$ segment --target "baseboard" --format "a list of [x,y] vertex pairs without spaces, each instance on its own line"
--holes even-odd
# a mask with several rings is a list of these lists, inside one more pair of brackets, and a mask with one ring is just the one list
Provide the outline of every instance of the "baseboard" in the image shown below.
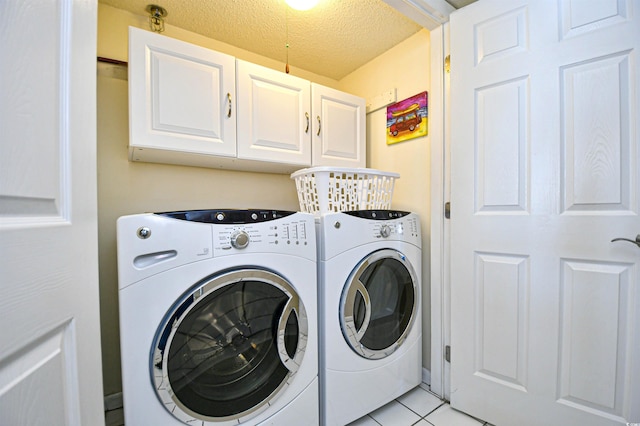
[[431,385],[431,375],[430,370],[428,370],[425,368],[423,368],[422,371],[422,382],[427,384],[430,385]]
[[122,392],[112,394],[104,396],[104,402],[105,412],[120,409],[123,407],[123,403]]

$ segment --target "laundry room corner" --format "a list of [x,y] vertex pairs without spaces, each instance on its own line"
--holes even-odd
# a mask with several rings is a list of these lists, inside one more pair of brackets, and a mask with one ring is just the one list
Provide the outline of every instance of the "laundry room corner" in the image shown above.
[[[116,63],[99,63],[97,84],[98,204],[98,215],[102,350],[104,385],[104,394],[118,396],[122,390],[116,244],[116,221],[118,217],[136,213],[211,208],[257,208],[299,210],[295,184],[288,174],[260,173],[137,162],[130,162],[128,158],[129,126],[127,59],[128,55],[128,27],[147,28],[147,18],[99,3],[98,14],[98,57],[112,59]],[[391,209],[415,212],[419,215],[422,231],[422,331],[422,363],[424,376],[428,382],[430,366],[430,243],[430,160],[429,135],[391,145],[386,144],[386,107],[367,114],[367,167],[401,174],[395,185]],[[430,39],[428,30],[421,30],[414,35],[339,81],[300,70],[295,70],[302,78],[369,99],[393,88],[398,101],[429,90]],[[269,59],[167,24],[165,35],[225,53],[267,67],[283,69],[284,65]]]
[[[128,157],[129,135],[127,61],[127,26],[148,28],[147,18],[100,4],[98,10],[98,57],[113,59],[115,63],[98,63],[97,95],[98,226],[100,302],[104,395],[118,397],[122,390],[118,301],[118,285],[116,249],[116,221],[119,216],[137,213],[212,208],[256,208],[298,210],[299,206],[295,184],[288,174],[260,173],[137,162],[129,162]],[[167,25],[167,34],[193,43],[227,51],[231,54],[267,66],[273,61],[196,34]],[[335,86],[337,82],[315,75],[314,80]]]
[[[430,294],[430,231],[431,216],[430,189],[430,140],[428,135],[387,146],[387,133],[386,106],[367,113],[367,166],[376,169],[399,173],[400,177],[395,183],[392,205],[393,209],[410,211],[419,214],[422,231],[422,312],[423,372],[425,380],[429,380],[431,344]],[[340,81],[340,89],[356,94],[365,98],[367,102],[382,93],[394,91],[398,102],[425,91],[430,92],[430,32],[424,29],[411,37],[369,62]]]

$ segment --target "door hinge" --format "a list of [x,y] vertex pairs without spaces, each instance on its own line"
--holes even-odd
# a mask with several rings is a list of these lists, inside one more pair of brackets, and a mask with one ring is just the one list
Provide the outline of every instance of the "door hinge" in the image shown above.
[[446,219],[450,219],[451,207],[450,202],[446,202],[444,206],[444,215]]
[[445,359],[447,362],[451,362],[451,349],[450,345],[446,345],[445,348]]

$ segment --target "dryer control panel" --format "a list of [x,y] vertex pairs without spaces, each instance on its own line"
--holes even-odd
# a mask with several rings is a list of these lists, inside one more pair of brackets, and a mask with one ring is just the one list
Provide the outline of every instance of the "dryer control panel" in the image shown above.
[[370,230],[374,238],[389,239],[397,239],[402,240],[411,239],[414,237],[419,237],[417,220],[414,217],[413,220],[399,221],[392,221],[388,223],[375,223],[370,226]]
[[358,210],[354,211],[346,211],[342,213],[356,217],[365,219],[376,220],[391,220],[401,218],[406,216],[410,214],[410,212],[393,210]]
[[342,212],[346,215],[361,219],[369,219],[357,221],[343,219],[344,224],[348,224],[351,228],[358,228],[362,231],[365,238],[411,241],[420,237],[420,229],[418,216],[410,212],[390,210],[360,210],[358,211]]
[[352,248],[374,243],[384,243],[385,247],[393,247],[397,244],[408,243],[422,248],[420,221],[419,217],[416,213],[387,210],[363,210],[351,212],[332,213],[323,215],[321,219],[321,225],[318,229],[320,233],[320,253],[321,259],[327,259]]
[[[420,236],[419,234],[420,230],[417,216],[411,212],[391,210],[360,210],[354,211],[342,212],[346,215],[361,219],[368,219],[368,221],[361,222],[359,225],[368,230],[368,236],[375,238],[405,240]],[[349,225],[353,227],[358,225]]]

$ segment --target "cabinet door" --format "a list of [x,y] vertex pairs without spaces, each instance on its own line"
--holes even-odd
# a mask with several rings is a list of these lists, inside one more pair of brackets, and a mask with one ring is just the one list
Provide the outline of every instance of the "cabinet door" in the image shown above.
[[239,60],[237,60],[237,85],[238,103],[237,107],[238,117],[237,127],[238,143],[238,158],[307,166],[311,165],[311,129],[309,112],[310,106],[310,83],[306,80],[274,70]]
[[129,27],[129,70],[130,150],[131,160],[162,161],[163,154],[167,162],[172,162],[170,157],[178,152],[196,154],[210,154],[236,157],[236,120],[233,102],[235,91],[235,61],[234,57],[137,28]]
[[313,137],[312,143],[313,149],[312,154],[313,166],[360,167],[366,167],[366,130],[365,99],[333,89],[312,83],[313,117],[312,115]]

